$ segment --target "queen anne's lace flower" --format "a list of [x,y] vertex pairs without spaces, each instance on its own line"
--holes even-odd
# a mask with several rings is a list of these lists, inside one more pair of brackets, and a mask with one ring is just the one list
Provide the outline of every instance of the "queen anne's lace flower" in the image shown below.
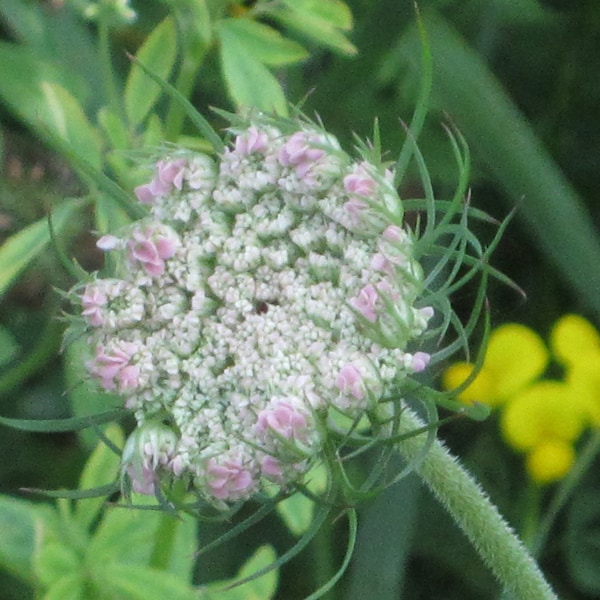
[[393,174],[363,158],[354,162],[331,136],[309,125],[288,133],[258,119],[236,135],[230,147],[214,160],[204,154],[178,153],[158,160],[152,181],[135,189],[139,201],[149,206],[149,216],[116,236],[103,236],[98,246],[116,256],[116,279],[98,279],[88,284],[80,298],[95,354],[88,364],[89,373],[104,388],[121,394],[145,433],[152,423],[159,423],[162,439],[128,445],[129,455],[141,447],[141,457],[128,456],[124,470],[135,490],[151,493],[158,482],[182,477],[203,497],[217,505],[250,498],[271,481],[286,489],[299,480],[321,452],[332,410],[357,418],[367,411],[375,411],[400,380],[427,367],[429,354],[407,352],[407,345],[421,335],[434,311],[414,306],[422,290],[422,271],[412,255],[413,235],[402,226],[400,201],[392,185]]

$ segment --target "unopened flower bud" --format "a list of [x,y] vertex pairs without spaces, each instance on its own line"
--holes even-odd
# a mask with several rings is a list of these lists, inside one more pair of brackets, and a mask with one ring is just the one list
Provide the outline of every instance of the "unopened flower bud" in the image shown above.
[[166,472],[168,466],[172,461],[177,443],[177,436],[171,428],[159,421],[151,420],[138,427],[128,438],[124,447],[122,457],[122,478],[126,478],[135,492],[149,495],[154,494],[160,479],[161,471]]

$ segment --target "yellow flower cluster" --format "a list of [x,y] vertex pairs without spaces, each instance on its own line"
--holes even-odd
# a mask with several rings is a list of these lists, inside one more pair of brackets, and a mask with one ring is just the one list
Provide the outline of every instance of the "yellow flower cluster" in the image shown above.
[[[503,438],[513,449],[526,454],[526,467],[531,478],[538,484],[549,483],[560,479],[569,471],[575,460],[574,444],[586,428],[600,426],[600,334],[589,322],[580,316],[569,314],[558,320],[551,330],[549,348],[534,331],[520,324],[505,324],[492,332],[481,370],[467,388],[459,394],[459,399],[465,403],[480,402],[501,410],[500,425]],[[476,368],[472,363],[460,362],[452,365],[444,372],[442,383],[445,389],[452,390],[464,383]],[[552,358],[563,368],[563,378],[558,380],[542,378]]]

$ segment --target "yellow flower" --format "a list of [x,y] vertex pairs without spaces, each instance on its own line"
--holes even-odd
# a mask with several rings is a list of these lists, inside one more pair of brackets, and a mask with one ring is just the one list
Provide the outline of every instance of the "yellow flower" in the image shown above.
[[562,440],[552,439],[543,442],[532,448],[527,455],[526,464],[527,471],[532,480],[539,485],[548,484],[560,480],[568,473],[575,461],[576,454],[573,445]]
[[565,368],[565,380],[576,390],[579,400],[585,407],[590,424],[594,427],[600,427],[600,335],[593,325],[581,316],[570,314],[563,317],[555,324],[550,337],[552,350],[558,360]]
[[[565,368],[563,381],[538,380],[548,364],[549,353],[542,339],[529,328],[516,324],[507,324],[492,332],[481,370],[467,388],[458,395],[462,402],[481,402],[493,407],[502,406],[500,425],[502,435],[507,444],[517,451],[525,454],[527,471],[532,480],[541,485],[561,479],[571,468],[575,459],[574,445],[586,426],[600,427],[600,333],[584,317],[568,314],[558,320],[551,331],[550,346],[554,357]],[[456,389],[472,374],[475,367],[470,363],[463,362],[452,365],[443,375],[443,386],[447,389]]]
[[516,450],[527,454],[527,470],[532,479],[539,483],[547,483],[562,478],[572,466],[575,456],[573,444],[581,434],[586,424],[585,406],[580,401],[575,389],[567,383],[556,381],[540,381],[515,395],[503,410],[500,423],[502,435],[507,443]]
[[557,321],[552,330],[550,337],[550,344],[553,352],[559,361],[567,368],[574,368],[582,366],[591,368],[592,364],[597,368],[600,357],[600,335],[591,323],[582,317],[574,314],[567,314]]
[[[493,407],[501,406],[509,398],[532,382],[542,374],[548,362],[548,352],[542,339],[532,330],[522,325],[512,323],[503,325],[491,333],[485,358],[481,369],[474,380],[458,397],[462,402],[481,402]],[[449,390],[457,388],[469,377],[475,367],[472,363],[460,362],[452,365],[443,373],[442,387]]]

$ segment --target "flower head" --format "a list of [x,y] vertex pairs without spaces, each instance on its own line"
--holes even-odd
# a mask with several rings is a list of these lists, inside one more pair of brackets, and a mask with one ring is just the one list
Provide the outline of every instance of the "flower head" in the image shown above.
[[[162,478],[185,478],[199,495],[217,506],[249,498],[273,482],[286,489],[298,482],[323,450],[331,408],[357,418],[373,408],[405,378],[428,367],[429,354],[407,350],[426,328],[433,309],[414,306],[422,291],[422,272],[412,254],[413,236],[394,215],[402,214],[401,208],[390,212],[390,201],[400,204],[388,171],[362,157],[357,161],[342,152],[335,138],[305,123],[295,131],[284,130],[259,117],[238,130],[230,146],[216,159],[194,153],[167,155],[156,163],[151,181],[136,188],[137,198],[150,209],[147,217],[99,243],[116,258],[116,279],[93,281],[80,298],[95,354],[88,364],[89,373],[106,389],[120,393],[145,432],[146,423],[168,418],[170,446],[157,461],[138,462],[132,480],[139,489],[148,489]],[[347,204],[364,200],[366,209],[348,215]]]

